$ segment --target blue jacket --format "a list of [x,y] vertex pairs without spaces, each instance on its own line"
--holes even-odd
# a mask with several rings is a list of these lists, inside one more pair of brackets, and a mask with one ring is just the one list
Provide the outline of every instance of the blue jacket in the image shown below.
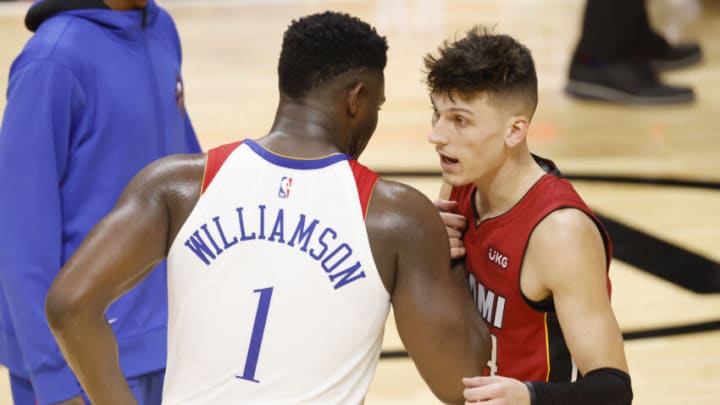
[[[52,281],[95,223],[108,213],[131,178],[151,161],[172,153],[198,153],[200,147],[184,108],[180,41],[171,17],[152,0],[148,0],[146,9],[122,12],[93,8],[61,11],[43,22],[12,65],[7,93],[7,104],[0,129],[0,359],[15,375],[31,378],[39,404],[51,403],[77,396],[82,390],[65,362],[48,327],[44,311],[45,297]],[[167,294],[164,262],[141,284],[110,306],[106,315],[118,338],[122,370],[129,377],[164,369],[166,352]]]

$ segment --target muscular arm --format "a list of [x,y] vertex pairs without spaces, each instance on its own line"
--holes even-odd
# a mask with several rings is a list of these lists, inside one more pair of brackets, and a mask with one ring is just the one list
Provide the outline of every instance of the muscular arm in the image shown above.
[[[628,372],[621,332],[611,307],[606,284],[606,258],[602,240],[598,228],[587,215],[576,209],[565,209],[554,212],[539,224],[529,241],[521,283],[524,292],[532,299],[552,295],[555,307],[565,340],[579,370],[584,374],[605,366]],[[531,289],[526,288],[527,284],[536,285]]]
[[422,376],[436,396],[444,402],[453,403],[463,403],[461,377],[480,374],[489,356],[489,333],[474,305],[463,269],[451,269],[447,234],[436,209],[429,200],[417,191],[406,186],[395,183],[380,181],[376,188],[371,201],[367,222],[374,255],[386,285],[391,293],[397,328],[404,345]]
[[198,198],[204,167],[204,155],[177,155],[159,160],[147,167],[135,177],[122,194],[115,208],[96,225],[53,282],[46,300],[46,312],[50,326],[66,359],[93,403],[110,404],[134,403],[134,399],[126,383],[119,365],[117,343],[111,328],[104,316],[105,309],[116,299],[139,283],[157,263],[164,258],[174,237]]
[[606,257],[599,230],[588,216],[576,209],[565,209],[554,212],[539,224],[529,242],[521,285],[531,299],[538,298],[551,294],[566,343],[578,368],[586,378],[574,383],[556,384],[535,382],[529,385],[533,397],[532,403],[537,405],[556,403],[560,400],[569,403],[626,405],[631,403],[632,392],[621,332],[611,307],[606,284]]

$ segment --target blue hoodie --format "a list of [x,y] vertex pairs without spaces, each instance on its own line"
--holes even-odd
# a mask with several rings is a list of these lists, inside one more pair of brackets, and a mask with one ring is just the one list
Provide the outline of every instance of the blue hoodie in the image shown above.
[[[45,297],[52,281],[95,223],[108,213],[131,178],[151,161],[172,153],[198,153],[200,147],[184,108],[179,37],[171,17],[152,0],[148,0],[146,9],[122,12],[99,8],[67,9],[44,19],[11,67],[6,106],[0,131],[0,309],[0,363],[6,365],[13,374],[31,379],[39,404],[46,404],[68,399],[79,394],[81,387],[64,360],[48,327],[44,311]],[[167,299],[165,266],[164,262],[140,284],[109,307],[105,315],[118,338],[121,367],[128,378],[165,368]]]

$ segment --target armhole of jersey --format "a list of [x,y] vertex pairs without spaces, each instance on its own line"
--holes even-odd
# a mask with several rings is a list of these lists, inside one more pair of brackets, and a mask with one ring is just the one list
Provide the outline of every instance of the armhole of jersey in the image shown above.
[[609,276],[610,264],[614,254],[613,249],[612,240],[610,237],[609,233],[600,219],[588,208],[585,212],[591,219],[593,221],[600,232],[603,243],[605,248],[606,260],[606,272],[607,276],[606,281],[608,291],[610,298],[612,295],[612,284],[611,280]]
[[354,176],[356,185],[358,192],[363,215],[363,218],[366,218],[368,208],[371,197],[376,184],[379,179],[379,175],[372,171],[355,160],[350,160],[349,163]]
[[609,268],[611,260],[613,256],[613,248],[612,241],[608,232],[601,220],[588,208],[583,210],[594,223],[599,231],[605,248],[606,260],[606,266]]
[[239,141],[233,143],[222,145],[212,149],[207,152],[206,162],[203,177],[201,192],[202,195],[214,178],[216,174],[227,158],[243,141]]
[[[529,235],[531,236],[537,226],[548,216],[558,210],[570,208],[579,210],[587,216],[596,226],[603,242],[606,259],[606,282],[608,293],[611,296],[612,286],[609,276],[609,268],[613,253],[612,244],[609,234],[597,216],[580,200],[570,199],[570,200],[549,210],[536,221],[534,226]],[[526,304],[535,310],[541,312],[555,312],[554,302],[551,296],[539,301],[535,301],[528,298],[522,291],[518,284],[518,289]],[[528,237],[523,251],[522,260],[524,260],[529,241]]]

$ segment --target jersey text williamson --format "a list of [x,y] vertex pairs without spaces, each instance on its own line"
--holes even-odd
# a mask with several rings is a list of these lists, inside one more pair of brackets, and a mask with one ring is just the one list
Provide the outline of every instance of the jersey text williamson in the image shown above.
[[[207,266],[226,250],[241,243],[253,241],[262,241],[281,244],[298,249],[317,261],[328,275],[330,282],[335,283],[333,288],[337,289],[365,277],[365,273],[361,269],[361,263],[352,258],[353,248],[345,242],[339,242],[337,232],[330,227],[321,225],[318,219],[310,219],[302,213],[292,218],[286,218],[284,209],[280,208],[273,213],[267,213],[265,205],[257,205],[256,218],[250,218],[254,214],[248,214],[244,207],[236,207],[233,220],[223,220],[218,216],[214,216],[211,221],[204,223],[189,236],[184,245],[189,249]],[[236,224],[230,227],[229,223]]]

